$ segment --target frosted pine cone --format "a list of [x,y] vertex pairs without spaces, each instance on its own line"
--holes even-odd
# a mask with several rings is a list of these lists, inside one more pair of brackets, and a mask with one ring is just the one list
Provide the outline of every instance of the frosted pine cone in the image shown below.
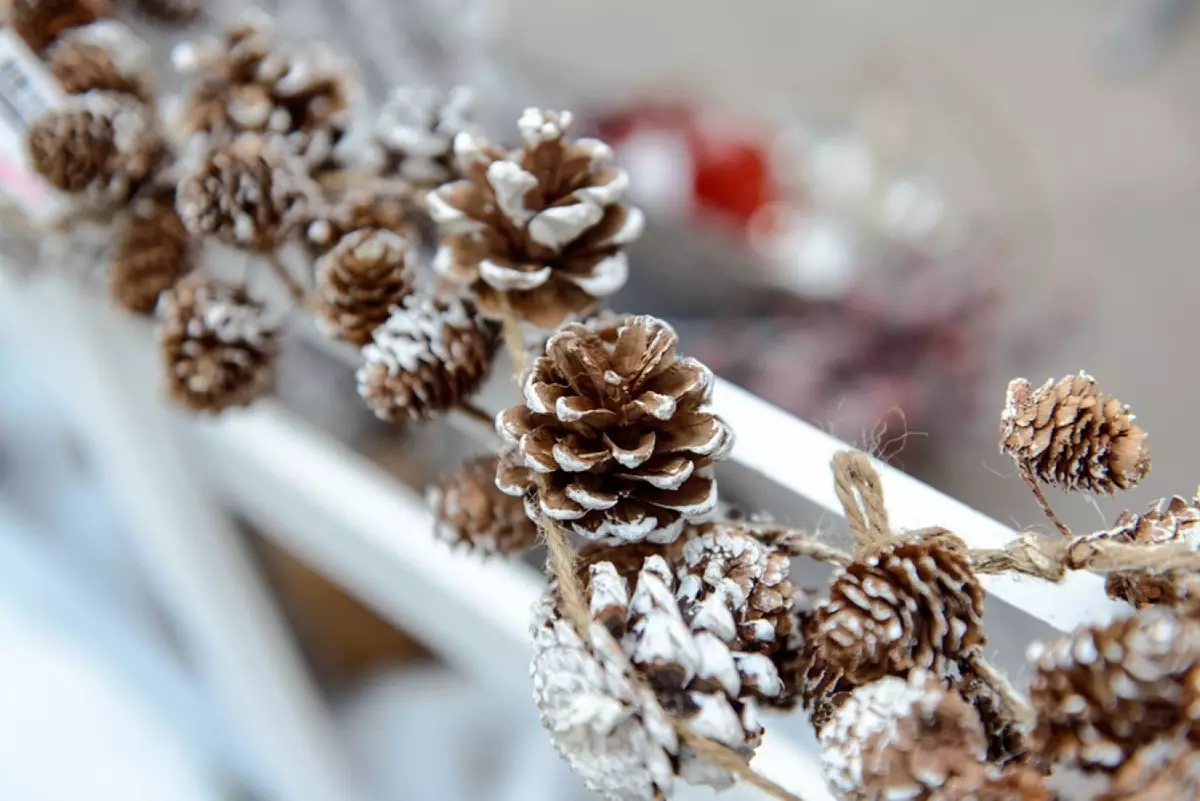
[[264,252],[272,252],[303,217],[319,196],[319,188],[307,177],[304,167],[275,139],[244,135],[236,139],[227,147],[211,151],[198,167],[180,182],[177,197],[177,208],[186,226],[195,235],[212,235],[229,245]]
[[347,234],[367,228],[382,229],[416,241],[418,231],[412,221],[412,210],[409,199],[390,194],[356,191],[330,204],[319,211],[307,229],[307,240],[311,251],[318,255],[328,252]]
[[1047,762],[1079,767],[1088,771],[1115,771],[1140,745],[1190,723],[1198,709],[1187,710],[1185,682],[1200,659],[1200,624],[1177,616],[1172,610],[1153,606],[1140,614],[1105,626],[1085,629],[1045,646],[1038,644],[1030,647],[1030,658],[1036,661],[1037,672],[1030,688],[1030,698],[1039,716],[1033,736],[1035,749]]
[[828,601],[816,614],[815,631],[827,659],[845,672],[849,680],[860,684],[888,675],[902,674],[917,666],[943,676],[952,661],[966,658],[983,646],[986,639],[982,623],[982,606],[984,594],[964,555],[934,542],[901,542],[846,567],[837,575],[831,587]]
[[[1126,511],[1119,516],[1113,528],[1092,536],[1091,540],[1110,540],[1117,543],[1155,545],[1171,543],[1187,543],[1192,549],[1200,549],[1200,497],[1190,502],[1179,496],[1158,500],[1146,513],[1138,514]],[[1126,601],[1140,609],[1157,604],[1172,606],[1179,604],[1187,597],[1179,575],[1173,572],[1159,573],[1129,571],[1109,573],[1106,582],[1106,593],[1112,598]]]
[[1052,378],[1035,391],[1024,378],[1010,382],[1001,428],[1001,450],[1043,482],[1069,490],[1083,490],[1108,494],[1135,486],[1149,471],[1151,462],[1144,431],[1136,425],[1130,409],[1115,399],[1102,394],[1091,376],[1082,373],[1054,382]]
[[848,679],[840,668],[824,656],[815,626],[816,618],[813,612],[801,614],[794,625],[796,633],[790,641],[787,652],[776,656],[784,686],[783,700],[789,705],[799,702],[818,736],[850,694],[858,685]]
[[361,347],[369,343],[375,329],[387,320],[392,308],[400,304],[412,291],[414,279],[412,267],[416,262],[416,253],[410,241],[388,231],[373,229],[362,229],[344,236],[335,248],[316,262],[316,272],[319,291],[319,316],[323,329],[331,335]]
[[523,379],[525,402],[497,416],[497,431],[513,448],[501,465],[496,482],[505,493],[529,496],[531,518],[544,514],[587,539],[620,542],[639,541],[668,542],[678,538],[686,523],[714,510],[717,496],[710,465],[728,455],[734,435],[722,420],[708,411],[713,382],[711,372],[699,362],[675,355],[676,333],[665,323],[647,315],[622,318],[593,332],[581,324],[569,324],[556,333]]
[[148,179],[166,155],[166,145],[157,127],[152,110],[128,96],[101,92],[89,92],[72,98],[69,103],[44,113],[34,120],[27,133],[27,146],[34,169],[58,190],[77,196],[99,207],[108,207],[125,201]]
[[135,202],[118,237],[109,282],[110,294],[119,305],[128,310],[141,313],[153,313],[161,293],[171,288],[192,268],[194,255],[190,236],[176,213],[173,203],[146,197]]
[[246,405],[269,393],[273,386],[277,353],[276,332],[264,321],[262,307],[248,298],[242,289],[224,285],[193,275],[179,282],[172,291],[163,295],[159,305],[160,327],[160,345],[166,369],[170,394],[174,400],[192,411],[216,413],[231,407]]
[[468,460],[457,473],[429,488],[428,500],[436,519],[436,532],[438,537],[454,545],[461,545],[484,554],[517,554],[535,547],[540,539],[537,527],[526,516],[521,501],[499,492],[494,483],[498,456],[484,456]]
[[394,90],[379,112],[375,127],[375,141],[367,158],[383,175],[394,176],[418,186],[435,186],[460,177],[454,165],[454,139],[458,133],[472,129],[473,94],[468,88],[459,86],[444,94],[434,89],[419,87],[400,87]]
[[494,325],[480,318],[470,302],[448,293],[431,297],[410,295],[374,333],[372,342],[362,349],[364,362],[357,372],[358,392],[380,419],[391,421],[423,421],[448,411],[477,390],[487,375],[498,343],[498,333]]
[[[670,793],[676,775],[689,783],[725,788],[733,777],[681,744],[663,709],[670,712],[695,734],[715,740],[749,758],[761,739],[762,727],[756,720],[754,700],[743,689],[761,680],[761,654],[737,655],[712,632],[688,628],[676,599],[673,570],[661,555],[647,557],[632,588],[612,563],[600,562],[589,568],[588,597],[592,619],[609,619],[613,635],[594,623],[585,644],[556,607],[553,589],[535,610],[533,673],[535,701],[556,748],[590,789],[605,798],[629,801],[657,799]],[[628,677],[625,665],[629,662],[654,693],[648,695]],[[744,656],[760,657],[746,664]]]
[[36,52],[40,53],[63,32],[76,27],[86,25],[107,14],[109,5],[103,0],[7,0],[4,21]]
[[93,90],[129,95],[143,102],[152,99],[148,76],[148,47],[133,31],[121,23],[110,20],[102,20],[69,31],[60,36],[46,53],[46,64],[68,94],[83,94]]
[[427,197],[430,214],[445,235],[434,266],[445,277],[470,287],[485,314],[502,316],[506,301],[518,318],[541,328],[553,328],[572,315],[583,316],[625,283],[628,267],[623,248],[642,234],[644,222],[641,212],[620,202],[629,181],[625,171],[611,167],[612,149],[598,140],[565,138],[572,115],[528,109],[518,122],[526,147],[508,154],[465,133],[455,139],[455,156],[465,179],[439,187]]
[[1181,737],[1160,739],[1142,746],[1115,772],[1106,791],[1098,797],[1096,801],[1181,801],[1200,798],[1200,753],[1193,742]]
[[986,739],[977,714],[956,691],[944,689],[936,678],[921,670],[913,670],[906,679],[888,676],[853,690],[820,733],[823,766],[832,789],[844,799],[935,799],[948,782],[973,772],[985,760]]

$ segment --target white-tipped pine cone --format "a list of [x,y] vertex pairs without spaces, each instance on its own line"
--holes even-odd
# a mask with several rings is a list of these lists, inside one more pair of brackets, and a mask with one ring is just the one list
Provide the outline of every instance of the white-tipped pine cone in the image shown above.
[[102,20],[73,29],[60,36],[47,51],[45,58],[48,67],[68,94],[83,94],[89,91],[102,91],[129,95],[143,102],[149,102],[152,97],[149,75],[149,47],[129,27],[113,20]]
[[436,524],[435,534],[441,539],[453,545],[460,545],[483,554],[517,554],[534,547],[539,541],[538,529],[525,513],[521,500],[501,493],[494,484],[498,457],[493,455],[469,459],[457,472],[429,488],[427,499],[434,513]]
[[498,331],[493,324],[479,316],[471,302],[448,293],[434,296],[409,295],[374,332],[373,341],[362,349],[363,363],[356,375],[359,394],[380,419],[391,421],[424,421],[446,412],[473,394],[487,377],[498,343]]
[[26,144],[34,170],[60,191],[80,197],[90,204],[103,208],[124,202],[149,179],[166,155],[166,146],[151,109],[127,95],[94,91],[73,97],[63,106],[47,111],[34,120],[27,132]]
[[395,89],[381,108],[375,125],[374,144],[368,155],[368,160],[381,174],[397,177],[418,186],[436,186],[460,177],[454,165],[454,139],[461,132],[473,130],[472,109],[474,98],[470,89],[460,86],[443,93],[432,88],[403,86]]
[[306,238],[310,251],[317,256],[324,254],[334,247],[348,234],[367,228],[379,229],[397,234],[416,242],[419,233],[413,219],[413,206],[410,198],[390,193],[382,193],[366,190],[355,190],[318,210],[307,227]]
[[[557,607],[553,588],[535,610],[533,673],[535,701],[555,746],[588,787],[605,798],[623,801],[650,801],[670,794],[676,776],[686,782],[722,788],[731,784],[732,776],[681,744],[665,710],[697,735],[716,740],[749,759],[760,740],[763,727],[757,722],[754,695],[748,688],[763,681],[754,671],[774,669],[761,654],[741,654],[759,659],[743,663],[733,648],[712,632],[688,626],[678,604],[673,569],[661,554],[646,557],[632,585],[615,562],[601,561],[589,566],[587,589],[591,616],[594,621],[585,644]],[[638,673],[641,688],[628,675],[627,664]]]
[[1055,382],[1052,378],[1035,390],[1024,378],[1010,382],[1001,428],[1001,451],[1029,470],[1041,481],[1068,490],[1081,490],[1109,494],[1135,486],[1149,471],[1151,462],[1144,431],[1135,422],[1130,408],[1114,398],[1102,394],[1091,376],[1081,373]]
[[1087,771],[1115,771],[1142,745],[1160,737],[1187,729],[1200,717],[1200,706],[1191,701],[1200,659],[1200,624],[1163,607],[1151,607],[1138,614],[1105,626],[1085,629],[1046,645],[1031,646],[1030,655],[1038,668],[1030,688],[1030,699],[1039,716],[1033,735],[1035,751],[1049,765],[1075,766]]
[[343,236],[338,245],[316,262],[316,273],[319,291],[319,319],[322,329],[331,336],[361,347],[369,344],[375,329],[387,320],[393,307],[399,306],[412,291],[417,254],[411,242],[393,232],[377,229],[363,229]]
[[518,318],[541,328],[554,328],[570,316],[583,316],[625,284],[629,265],[622,249],[641,235],[645,222],[640,211],[620,202],[629,181],[625,171],[612,167],[612,149],[599,140],[565,138],[572,115],[528,109],[518,122],[526,147],[509,153],[478,141],[468,133],[459,134],[454,145],[457,163],[465,178],[439,187],[426,198],[431,216],[441,227],[444,239],[433,264],[440,274],[471,289],[484,313],[500,318],[509,307]]
[[565,326],[548,341],[545,354],[536,360],[523,378],[524,402],[497,416],[497,432],[514,448],[503,461],[496,482],[502,490],[514,495],[528,495],[531,518],[544,515],[589,540],[671,542],[681,534],[686,523],[712,513],[718,499],[710,465],[728,455],[734,436],[723,420],[708,411],[713,382],[711,371],[697,361],[675,355],[676,334],[666,323],[649,316],[632,316],[592,329],[578,323]]

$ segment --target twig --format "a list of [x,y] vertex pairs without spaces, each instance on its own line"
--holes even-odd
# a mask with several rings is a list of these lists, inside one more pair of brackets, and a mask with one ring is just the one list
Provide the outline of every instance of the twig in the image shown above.
[[469,419],[487,426],[490,428],[494,426],[495,422],[495,418],[469,401],[464,399],[459,401],[456,410]]
[[1073,536],[1071,531],[1057,516],[1041,490],[1038,480],[1027,464],[1021,463],[1018,468],[1022,478],[1029,487],[1038,503],[1047,517],[1064,536],[1069,537]]
[[308,291],[289,272],[275,253],[269,253],[265,259],[272,272],[285,287],[296,304],[303,307],[307,305]]

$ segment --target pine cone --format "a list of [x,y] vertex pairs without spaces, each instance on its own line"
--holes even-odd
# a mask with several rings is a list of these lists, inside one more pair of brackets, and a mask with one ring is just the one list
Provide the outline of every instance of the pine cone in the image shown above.
[[1116,399],[1101,394],[1093,377],[1081,373],[1077,376],[1068,376],[1056,383],[1052,379],[1034,391],[1026,379],[1016,379],[1009,384],[1006,406],[1002,416],[1001,450],[1043,482],[1069,490],[1082,490],[1108,494],[1135,486],[1149,471],[1151,462],[1144,431],[1134,423],[1134,414]]
[[1047,787],[1046,779],[1042,774],[1023,765],[1014,765],[1001,769],[986,765],[964,770],[962,775],[952,779],[932,797],[932,801],[1054,801],[1058,796]]
[[6,21],[31,49],[40,54],[62,32],[79,26],[86,25],[106,15],[108,11],[106,0],[7,0]]
[[815,630],[826,658],[845,673],[848,680],[860,684],[920,667],[944,676],[951,661],[965,659],[984,645],[986,638],[982,623],[983,592],[964,555],[935,542],[901,541],[842,570],[832,584],[828,600],[816,615]]
[[390,232],[377,229],[362,229],[344,236],[337,246],[315,263],[319,292],[319,319],[323,329],[330,335],[361,347],[371,342],[373,331],[387,320],[392,308],[400,304],[412,291],[414,279],[412,268],[418,258],[410,241]]
[[148,46],[127,26],[111,20],[102,20],[69,31],[60,36],[46,53],[46,64],[67,94],[76,95],[92,91],[109,92],[128,95],[144,103],[150,102],[153,96],[147,77]]
[[362,349],[364,363],[357,372],[358,392],[380,419],[391,421],[406,419],[416,422],[425,421],[449,410],[474,393],[486,378],[498,343],[498,333],[495,326],[479,317],[471,302],[447,293],[431,297],[410,295],[373,334],[373,342]]
[[177,198],[177,208],[187,228],[196,236],[212,235],[229,245],[264,252],[272,252],[316,202],[320,191],[307,176],[304,167],[291,156],[278,140],[245,135],[237,138],[228,147],[211,151],[197,169],[180,182]]
[[374,228],[392,232],[417,242],[419,233],[412,221],[412,211],[408,199],[391,194],[358,191],[352,193],[320,210],[307,229],[307,240],[311,251],[316,255],[324,254],[334,247],[347,234],[366,228]]
[[176,25],[186,24],[197,20],[205,10],[206,0],[137,0],[136,8],[139,13],[158,21]]
[[544,514],[587,539],[620,542],[636,541],[669,542],[680,536],[686,522],[710,513],[716,505],[716,485],[709,466],[726,456],[732,445],[733,435],[722,419],[707,411],[713,384],[711,372],[698,361],[676,357],[676,334],[666,323],[649,316],[629,316],[593,332],[581,324],[568,324],[549,340],[544,356],[538,358],[523,379],[525,401],[497,417],[497,432],[514,448],[502,462],[496,484],[508,494],[527,495],[531,518]]
[[161,293],[171,288],[192,268],[194,254],[189,235],[175,211],[173,203],[147,198],[136,201],[118,237],[109,280],[110,295],[122,307],[130,311],[146,314],[154,311]]
[[87,201],[103,208],[124,202],[149,178],[166,154],[165,143],[158,130],[152,110],[127,96],[110,93],[89,92],[75,97],[67,104],[44,113],[34,120],[27,133],[27,146],[33,168],[57,189],[70,194],[83,196]]
[[952,678],[951,683],[973,707],[979,716],[987,738],[987,762],[1002,767],[1014,763],[1026,762],[1031,754],[1028,729],[1013,718],[1003,702],[990,685],[981,679],[969,665],[960,665],[961,676]]
[[437,520],[436,533],[438,537],[454,545],[460,544],[485,554],[517,554],[535,547],[540,539],[538,529],[526,516],[521,501],[499,492],[494,483],[498,456],[484,456],[468,460],[457,473],[429,489],[428,500]]
[[[1175,542],[1185,542],[1195,549],[1200,549],[1200,496],[1190,502],[1179,496],[1161,499],[1140,515],[1127,511],[1120,514],[1113,528],[1088,538],[1128,544],[1158,545]],[[1110,598],[1126,601],[1140,609],[1153,605],[1177,606],[1185,600],[1186,592],[1180,581],[1181,576],[1176,572],[1156,573],[1137,571],[1109,573],[1106,582],[1106,591]]]
[[[605,619],[620,638],[603,636],[601,626],[593,626],[586,644],[559,612],[553,588],[535,610],[533,673],[535,701],[556,748],[591,790],[608,799],[651,801],[669,795],[676,776],[689,783],[724,788],[733,777],[680,744],[664,709],[697,734],[721,742],[749,759],[760,740],[762,728],[756,720],[754,699],[744,688],[768,685],[769,660],[759,654],[736,654],[715,633],[688,627],[675,597],[674,570],[661,555],[646,558],[631,595],[629,585],[612,563],[600,562],[591,566],[587,589],[592,618]],[[645,697],[625,673],[626,660],[653,691],[653,698]]]
[[819,735],[826,777],[834,791],[844,799],[940,799],[938,792],[954,779],[973,772],[982,762],[986,753],[986,739],[978,716],[957,692],[944,689],[936,678],[922,670],[913,670],[906,679],[889,676],[853,690]]
[[429,88],[407,87],[396,88],[381,109],[375,127],[375,142],[367,157],[381,174],[397,177],[418,186],[432,187],[461,177],[455,167],[453,158],[454,140],[458,133],[472,130],[473,93],[467,88],[459,86],[445,94]]
[[683,547],[683,560],[678,577],[680,603],[686,618],[696,627],[713,632],[725,642],[738,641],[740,650],[772,654],[787,642],[791,633],[793,598],[796,590],[789,578],[790,560],[786,552],[775,549],[734,525],[716,524],[688,540]]
[[848,679],[842,670],[824,656],[816,628],[817,616],[812,610],[798,615],[786,652],[778,655],[776,660],[784,687],[780,706],[787,707],[799,701],[816,733],[820,734],[852,692],[858,685]]
[[1162,739],[1142,746],[1114,772],[1107,790],[1099,796],[1096,801],[1181,801],[1200,798],[1200,752],[1192,742],[1181,737]]
[[583,316],[625,283],[628,267],[622,248],[639,237],[645,224],[641,212],[619,202],[629,181],[625,171],[611,167],[612,149],[595,139],[568,140],[565,136],[572,115],[528,109],[518,123],[527,146],[507,155],[463,132],[455,140],[455,156],[466,178],[435,189],[427,198],[430,213],[445,237],[435,260],[435,268],[450,279],[470,287],[485,314],[502,317],[507,303],[518,318],[541,328],[553,328],[572,315]]
[[160,346],[166,367],[169,391],[173,399],[191,411],[217,413],[231,407],[246,405],[270,392],[273,386],[277,351],[275,331],[264,322],[262,306],[250,300],[242,289],[223,285],[194,274],[180,281],[171,292],[164,294],[159,306],[160,326]]
[[1030,647],[1030,658],[1036,661],[1037,673],[1030,687],[1030,698],[1039,715],[1033,738],[1036,753],[1049,762],[1082,768],[1086,771],[1114,771],[1142,744],[1189,724],[1199,710],[1186,708],[1186,679],[1200,659],[1200,624],[1161,607],[1151,607],[1137,615],[1105,626],[1085,629],[1045,646],[1038,644]]

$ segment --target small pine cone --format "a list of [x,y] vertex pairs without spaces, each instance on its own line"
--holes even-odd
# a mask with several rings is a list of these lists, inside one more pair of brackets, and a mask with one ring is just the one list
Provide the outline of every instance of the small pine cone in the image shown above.
[[889,676],[852,690],[819,735],[825,774],[832,788],[842,799],[933,799],[952,780],[971,773],[984,761],[987,740],[977,714],[956,691],[944,689],[937,678],[921,670],[912,670],[907,679]]
[[160,327],[160,346],[166,367],[169,391],[173,399],[187,409],[197,412],[217,413],[231,407],[247,405],[270,392],[273,386],[277,352],[276,333],[264,320],[262,306],[250,300],[242,289],[224,285],[193,275],[181,280],[172,291],[163,295],[159,305]]
[[1129,408],[1116,399],[1102,394],[1091,376],[1081,373],[1056,382],[1052,378],[1035,391],[1026,379],[1016,379],[1009,384],[1006,405],[1002,417],[1001,450],[1043,482],[1068,490],[1081,490],[1109,494],[1135,486],[1149,471],[1151,462],[1144,431],[1137,425]]
[[108,14],[107,0],[8,0],[4,19],[34,52],[40,53],[64,31],[91,23]]
[[798,613],[793,624],[793,633],[784,649],[776,655],[775,659],[783,684],[783,694],[771,705],[789,710],[798,703],[806,713],[814,730],[818,735],[857,685],[847,679],[841,670],[824,657],[815,630],[816,617],[813,609],[805,609]]
[[964,659],[980,649],[987,639],[982,624],[983,591],[964,555],[939,543],[924,541],[900,541],[881,552],[850,564],[836,576],[825,604],[816,614],[815,631],[827,658],[856,683],[865,683],[887,675],[903,674],[914,667],[929,669],[938,675],[945,675],[952,661]]
[[206,0],[137,0],[136,9],[138,13],[155,20],[175,25],[187,24],[198,19],[205,10]]
[[1106,790],[1095,801],[1186,801],[1200,798],[1200,751],[1193,742],[1181,737],[1168,737],[1142,746],[1115,771]]
[[90,92],[72,98],[71,102],[42,114],[31,125],[27,133],[27,146],[33,168],[58,190],[81,197],[99,207],[107,207],[124,202],[150,177],[166,155],[166,146],[150,108],[124,95],[101,92]]
[[630,316],[593,331],[577,323],[562,327],[523,378],[525,401],[497,417],[497,432],[514,448],[502,462],[496,481],[505,493],[527,496],[531,518],[544,514],[586,539],[616,543],[637,541],[670,542],[680,536],[686,523],[714,510],[718,496],[710,465],[728,455],[734,436],[722,419],[708,412],[713,383],[711,372],[701,363],[675,355],[676,334],[666,323],[649,316]]
[[961,665],[962,675],[951,683],[972,706],[980,717],[987,739],[987,762],[997,766],[1006,766],[1012,763],[1022,763],[1030,757],[1030,734],[1027,727],[1014,719],[1002,700],[991,686],[984,681],[967,665]]
[[305,168],[275,139],[247,135],[236,138],[229,146],[211,151],[197,169],[180,182],[177,197],[177,209],[188,230],[198,236],[211,235],[232,246],[263,252],[272,252],[316,202],[320,191],[308,177]]
[[380,419],[394,422],[406,419],[415,422],[426,421],[449,410],[476,391],[488,374],[498,343],[498,332],[494,325],[479,316],[471,302],[449,294],[430,296],[409,295],[374,332],[373,341],[362,349],[364,362],[357,372],[358,392]]
[[[1200,496],[1190,502],[1179,496],[1160,499],[1143,514],[1135,514],[1127,510],[1119,516],[1113,528],[1091,536],[1089,540],[1106,540],[1126,544],[1158,545],[1170,543],[1186,543],[1193,549],[1200,549]],[[1177,606],[1186,600],[1187,594],[1176,572],[1154,573],[1141,571],[1109,572],[1106,582],[1106,592],[1111,598],[1125,601],[1140,609],[1153,605]]]
[[47,65],[67,94],[76,95],[92,91],[100,91],[129,95],[144,103],[153,99],[148,79],[148,47],[133,31],[121,23],[110,20],[103,20],[69,31],[58,38],[46,53]]
[[1077,767],[1090,772],[1116,770],[1142,744],[1192,722],[1200,711],[1188,703],[1188,676],[1200,659],[1200,624],[1163,607],[1150,607],[1139,614],[1103,627],[1087,628],[1043,647],[1040,643],[1030,647],[1030,658],[1036,661],[1037,672],[1030,687],[1030,699],[1039,716],[1033,736],[1034,750],[1049,763]]
[[468,460],[457,473],[429,489],[428,500],[436,519],[436,535],[452,545],[461,545],[484,554],[517,554],[535,547],[540,539],[538,529],[526,516],[521,501],[499,492],[494,483],[498,456],[484,456]]
[[[729,774],[681,744],[664,710],[675,716],[695,734],[721,742],[748,759],[761,740],[762,728],[756,719],[754,698],[745,689],[763,678],[755,673],[771,663],[760,654],[736,654],[712,632],[688,628],[675,596],[674,571],[665,558],[657,554],[646,558],[632,586],[609,561],[591,565],[586,590],[592,619],[606,621],[613,636],[605,636],[603,627],[593,624],[585,644],[557,606],[557,592],[552,589],[535,610],[533,664],[534,694],[543,722],[559,752],[590,789],[608,800],[647,801],[669,796],[676,776],[688,783],[724,788],[733,780]],[[630,663],[653,693],[649,698],[628,677],[624,664]]]
[[346,234],[367,228],[383,229],[415,241],[419,233],[413,222],[412,208],[408,199],[394,195],[371,192],[354,192],[320,210],[306,228],[307,241],[311,251],[316,255],[322,255],[337,245]]
[[553,328],[571,316],[584,316],[625,284],[629,265],[622,249],[641,235],[645,223],[641,212],[620,202],[629,181],[625,171],[611,167],[612,149],[594,139],[567,140],[566,135],[572,115],[527,109],[519,123],[526,146],[507,155],[463,132],[455,140],[455,156],[465,178],[439,187],[426,198],[432,219],[440,225],[444,238],[433,265],[441,274],[471,289],[485,314],[500,317],[508,307],[520,319],[540,328]]
[[412,267],[416,262],[416,253],[410,241],[388,231],[373,229],[362,229],[344,236],[335,248],[316,262],[316,270],[319,293],[319,320],[322,328],[331,336],[361,347],[371,342],[373,331],[387,320],[393,307],[399,305],[412,291],[414,279]]
[[466,87],[459,86],[444,94],[436,90],[419,87],[400,87],[394,90],[379,112],[374,133],[375,140],[367,158],[381,174],[400,178],[416,186],[433,187],[461,177],[454,165],[454,139],[460,132],[472,130],[473,93]]
[[679,576],[679,595],[685,616],[693,625],[712,632],[728,643],[737,642],[739,650],[773,654],[786,644],[791,633],[793,600],[796,590],[789,578],[790,559],[787,553],[772,547],[735,525],[717,524],[685,542]]
[[172,203],[146,198],[135,202],[117,240],[109,282],[110,295],[122,307],[130,311],[147,314],[154,311],[161,293],[171,288],[192,269],[194,253],[190,236],[178,216]]

